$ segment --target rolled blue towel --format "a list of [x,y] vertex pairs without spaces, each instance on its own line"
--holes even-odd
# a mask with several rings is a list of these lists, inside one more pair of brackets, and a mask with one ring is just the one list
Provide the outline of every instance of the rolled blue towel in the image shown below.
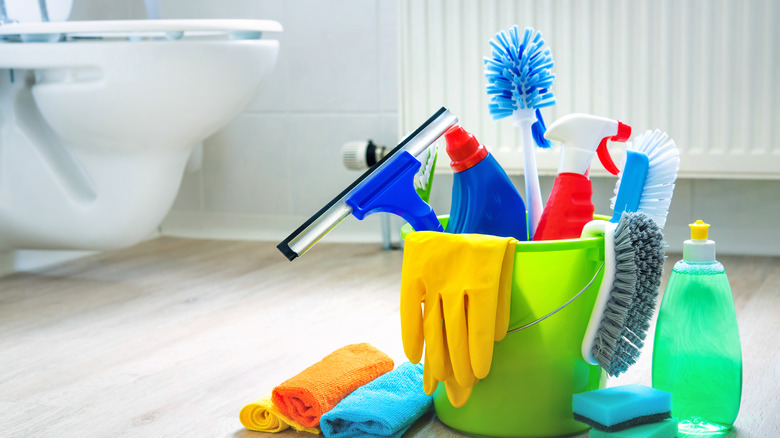
[[374,437],[401,437],[415,421],[428,411],[432,405],[432,398],[422,390],[422,364],[415,365],[407,362],[400,365],[394,370],[383,375],[355,390],[329,411],[321,416],[320,427],[324,435],[329,438]]

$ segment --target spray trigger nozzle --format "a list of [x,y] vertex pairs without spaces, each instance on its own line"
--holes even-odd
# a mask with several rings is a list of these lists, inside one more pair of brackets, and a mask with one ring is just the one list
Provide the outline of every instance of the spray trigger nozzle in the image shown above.
[[624,142],[630,137],[631,131],[631,127],[628,125],[618,121],[618,127],[617,132],[614,136],[604,137],[599,144],[596,151],[600,161],[607,171],[614,175],[618,174],[619,170],[612,159],[607,148],[607,141],[610,140],[618,142]]

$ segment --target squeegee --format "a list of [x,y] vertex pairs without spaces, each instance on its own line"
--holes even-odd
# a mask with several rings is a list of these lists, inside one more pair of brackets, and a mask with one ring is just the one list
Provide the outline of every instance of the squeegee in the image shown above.
[[409,170],[419,168],[418,160],[409,160],[410,156],[416,158],[424,152],[450,127],[459,120],[443,106],[424,123],[400,142],[391,152],[369,169],[280,243],[276,247],[291,261],[304,253],[348,216],[352,214],[361,219],[368,214],[380,211],[387,211],[403,217],[414,227],[415,223],[427,225],[429,229],[438,225],[430,207],[417,196],[406,196],[404,205],[399,205],[397,196],[400,192],[406,194],[407,187],[413,191],[413,173]]

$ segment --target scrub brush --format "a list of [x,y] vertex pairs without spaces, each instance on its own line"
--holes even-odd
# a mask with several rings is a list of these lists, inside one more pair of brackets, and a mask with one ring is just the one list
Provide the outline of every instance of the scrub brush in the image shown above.
[[514,126],[521,128],[529,237],[534,235],[541,216],[543,207],[532,142],[543,148],[550,148],[550,143],[544,138],[545,126],[539,108],[551,106],[556,103],[554,95],[550,90],[556,76],[550,72],[554,64],[550,50],[546,46],[541,34],[529,26],[521,36],[518,26],[514,26],[508,31],[499,31],[490,43],[493,48],[492,57],[484,59],[486,77],[488,81],[486,89],[490,97],[489,112],[495,121],[512,115]]
[[582,356],[588,363],[600,365],[610,376],[618,376],[636,362],[641,351],[655,306],[665,258],[663,236],[656,222],[643,212],[623,212],[617,224],[604,221],[591,221],[583,228],[582,237],[604,236],[605,246],[605,268],[601,286],[582,342]]
[[665,133],[659,130],[648,130],[633,141],[626,144],[626,156],[623,169],[618,175],[618,180],[615,187],[615,195],[611,200],[611,207],[614,211],[615,218],[619,218],[623,211],[644,211],[657,223],[660,228],[664,228],[675,185],[680,163],[680,155],[674,141]]
[[605,272],[582,344],[583,358],[591,364],[599,364],[611,375],[617,376],[634,363],[643,346],[650,320],[654,312],[665,258],[663,236],[660,230],[665,224],[679,167],[680,155],[675,143],[663,132],[657,130],[646,132],[627,145],[626,161],[618,179],[612,204],[614,215],[608,222],[592,220],[583,229],[583,236],[605,235]]

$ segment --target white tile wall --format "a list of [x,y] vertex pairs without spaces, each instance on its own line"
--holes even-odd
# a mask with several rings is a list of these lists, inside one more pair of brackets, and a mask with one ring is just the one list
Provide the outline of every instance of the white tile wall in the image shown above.
[[[369,138],[391,145],[398,141],[398,0],[164,0],[162,10],[164,18],[266,18],[280,21],[286,30],[280,36],[281,52],[269,84],[239,117],[205,142],[202,169],[185,175],[178,198],[162,229],[163,233],[238,238],[280,239],[358,176],[342,167],[338,151],[344,141]],[[776,219],[780,213],[780,181],[680,180],[676,189],[666,232],[672,250],[679,250],[688,233],[686,224],[700,217],[710,222],[721,253],[780,254],[780,228]],[[74,19],[140,18],[144,16],[143,1],[101,0],[75,0]],[[333,240],[380,240],[376,217],[363,223],[350,218],[328,237]],[[434,184],[431,204],[438,213],[448,212],[452,177],[439,173]],[[594,180],[594,191],[602,196],[593,200],[598,212],[608,212],[613,180],[599,177]],[[545,197],[552,187],[552,178],[542,178],[542,191]],[[517,187],[523,193],[522,177],[513,177]]]
[[[249,0],[207,1],[166,0],[162,6],[163,18],[261,18],[278,20],[285,28],[279,38],[281,49],[277,65],[266,87],[234,121],[204,142],[203,165],[199,171],[186,174],[172,212],[163,224],[162,233],[240,236],[241,232],[281,239],[348,185],[360,173],[345,169],[341,162],[340,149],[345,141],[370,139],[392,146],[398,142],[397,0],[340,0],[336,1],[300,0],[253,1]],[[375,219],[362,224],[352,219],[342,224],[334,235],[350,240],[380,240],[379,225]],[[258,227],[280,227],[276,230],[248,230],[253,222]]]

